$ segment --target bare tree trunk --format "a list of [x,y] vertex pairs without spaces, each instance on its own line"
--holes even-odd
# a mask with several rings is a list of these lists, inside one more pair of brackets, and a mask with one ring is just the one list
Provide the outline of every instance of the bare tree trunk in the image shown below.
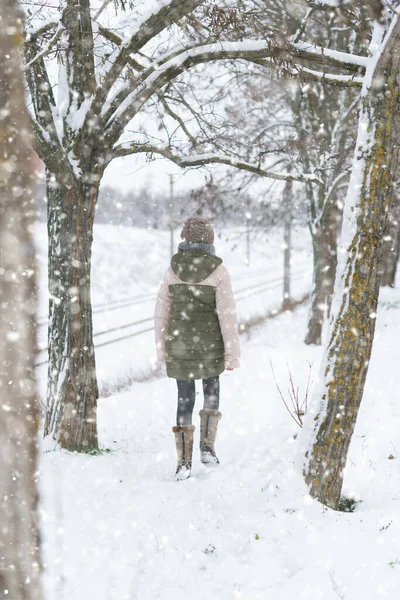
[[286,181],[283,196],[283,201],[285,213],[284,216],[284,267],[283,290],[283,301],[282,308],[285,309],[290,306],[291,296],[291,291],[290,287],[291,281],[291,255],[292,243],[291,239],[292,227],[292,201],[293,185],[291,181]]
[[[312,239],[314,264],[310,306],[305,340],[306,344],[321,345],[323,327],[329,318],[337,265],[337,236],[342,217],[343,198],[340,198],[340,187],[348,177],[348,150],[355,138],[356,128],[353,118],[357,97],[352,90],[330,90],[324,85],[316,84],[308,87],[306,91],[295,97],[292,105],[300,143],[300,157],[305,169],[320,168],[324,185],[317,188],[308,184],[305,188],[309,206],[308,215],[309,227]],[[347,52],[354,42],[350,43],[348,32],[343,35],[330,33],[337,38],[338,49]],[[323,135],[320,134],[323,125]]]
[[95,206],[98,194],[98,185],[78,183],[68,188],[49,174],[47,178],[49,255],[49,356],[48,379],[48,404],[45,425],[45,435],[52,433],[62,447],[75,451],[86,451],[98,447],[96,416],[98,393],[93,336],[91,294],[91,260]]
[[312,449],[307,455],[309,460],[305,470],[306,481],[310,488],[311,495],[332,508],[338,508],[343,480],[343,472],[363,393],[374,338],[375,322],[379,292],[379,272],[387,215],[391,208],[394,181],[398,167],[400,151],[398,143],[400,132],[400,20],[396,17],[386,37],[386,44],[375,66],[373,59],[367,72],[363,92],[363,108],[361,113],[354,165],[345,207],[342,237],[343,246],[347,249],[347,254],[341,256],[339,275],[336,282],[334,319],[330,339],[322,367],[325,379],[323,392],[318,395],[319,410],[315,419],[314,441]]
[[[336,206],[336,195],[330,192],[330,184],[333,174],[325,174],[326,178],[324,185],[317,189],[310,184],[306,184],[305,188],[308,204],[308,223],[312,241],[313,255],[313,277],[305,343],[321,345],[323,325],[329,315],[336,271],[337,253],[337,243],[336,239],[338,226],[339,212]],[[292,106],[300,142],[300,154],[303,165],[306,169],[312,169],[312,162],[316,160],[310,149],[310,138],[315,138],[315,115],[319,116],[317,122],[319,127],[320,119],[329,122],[319,103],[315,104],[316,93],[311,91],[304,97],[304,108],[301,103],[302,99],[298,97],[294,100]],[[322,154],[326,153],[334,154],[336,150],[332,147],[324,147],[327,141],[316,139],[316,145]]]
[[322,223],[313,227],[312,236],[314,264],[311,303],[306,337],[304,343],[320,345],[322,340],[322,332],[324,324],[329,316],[332,301],[337,263],[337,212],[334,206],[330,206],[324,213],[324,218]]
[[400,256],[400,191],[397,189],[394,194],[393,204],[392,209],[389,215],[387,228],[384,239],[382,256],[381,275],[381,287],[385,286],[394,288],[398,263]]
[[33,155],[30,143],[24,101],[24,89],[20,65],[19,44],[23,38],[14,0],[2,0],[0,7],[0,242],[0,388],[2,409],[0,423],[0,598],[39,600],[41,596],[39,581],[40,566],[39,549],[39,538],[37,526],[36,449],[37,429],[39,420],[34,367],[36,324],[36,273],[34,249],[30,233],[34,215],[33,192]]

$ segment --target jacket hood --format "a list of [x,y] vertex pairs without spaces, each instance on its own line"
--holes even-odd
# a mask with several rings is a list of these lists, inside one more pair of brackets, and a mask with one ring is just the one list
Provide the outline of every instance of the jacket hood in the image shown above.
[[187,283],[199,283],[205,279],[214,272],[217,267],[223,262],[221,258],[201,250],[185,250],[179,252],[172,257],[171,262],[171,267],[176,276],[183,281]]

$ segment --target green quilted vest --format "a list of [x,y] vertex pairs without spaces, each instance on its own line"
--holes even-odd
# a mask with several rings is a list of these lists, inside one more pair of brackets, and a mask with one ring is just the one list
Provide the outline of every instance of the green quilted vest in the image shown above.
[[222,259],[202,250],[185,250],[173,256],[171,262],[171,266],[175,274],[186,283],[178,284],[170,284],[169,289],[172,300],[172,311],[166,338],[166,361],[167,375],[172,378],[183,380],[194,379],[204,379],[217,376],[224,371],[224,346],[216,308],[215,287],[208,285],[191,285],[204,280],[222,263]]

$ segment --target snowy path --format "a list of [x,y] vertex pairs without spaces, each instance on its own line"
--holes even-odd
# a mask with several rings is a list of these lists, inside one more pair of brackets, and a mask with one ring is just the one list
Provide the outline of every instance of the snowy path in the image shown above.
[[[53,452],[51,442],[46,441],[48,450],[41,458],[45,558],[47,565],[44,578],[48,600],[204,600],[208,599],[284,600],[397,599],[400,586],[400,456],[388,461],[392,443],[399,450],[400,411],[394,378],[396,358],[389,350],[392,339],[399,339],[400,330],[398,301],[388,294],[388,310],[381,309],[378,319],[378,337],[347,471],[346,491],[363,500],[353,515],[328,511],[309,499],[299,473],[293,467],[296,457],[295,427],[277,395],[269,368],[270,357],[283,385],[286,380],[286,359],[290,364],[296,381],[302,387],[307,374],[307,360],[315,361],[314,378],[321,349],[303,346],[306,308],[282,315],[243,340],[243,368],[222,376],[221,422],[217,446],[222,465],[211,473],[199,464],[197,446],[195,451],[193,476],[188,482],[174,482],[175,457],[172,430],[175,412],[175,383],[167,379],[136,385],[128,392],[99,400],[99,430],[101,445],[116,451],[99,456],[72,455],[58,450]],[[194,424],[202,400],[198,396]],[[381,394],[381,380],[385,380],[385,397]]]

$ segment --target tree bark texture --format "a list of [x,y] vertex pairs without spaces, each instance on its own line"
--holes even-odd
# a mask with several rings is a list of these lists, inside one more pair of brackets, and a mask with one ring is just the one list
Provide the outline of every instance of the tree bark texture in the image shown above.
[[332,508],[338,508],[347,456],[361,401],[373,344],[379,289],[379,273],[387,216],[391,208],[394,182],[399,163],[400,100],[400,22],[396,17],[386,37],[385,47],[376,64],[373,58],[366,78],[373,76],[372,83],[365,85],[363,91],[363,105],[361,113],[355,159],[346,203],[342,239],[347,248],[347,253],[343,256],[335,287],[335,307],[330,339],[323,364],[325,378],[323,391],[319,398],[319,411],[315,417],[314,444],[308,456],[309,462],[305,475],[311,495]]
[[[98,393],[93,335],[91,297],[91,260],[94,216],[100,181],[104,169],[99,166],[106,151],[103,145],[103,137],[93,124],[88,128],[76,129],[75,114],[95,90],[94,44],[89,0],[67,0],[62,14],[63,38],[63,55],[59,62],[59,78],[66,83],[66,95],[58,109],[62,122],[62,132],[59,132],[50,153],[37,134],[37,143],[42,151],[47,172],[49,267],[49,327],[48,346],[49,350],[47,404],[44,435],[52,434],[62,447],[72,451],[87,451],[98,448],[96,416]],[[43,87],[45,68],[43,61],[38,60],[27,79],[31,92],[38,98]],[[52,124],[55,101],[50,92],[50,105],[40,112],[34,103],[38,124],[51,131],[57,128]],[[42,121],[46,116],[50,121],[50,125]]]
[[[312,239],[313,255],[313,276],[310,305],[305,343],[321,345],[323,327],[329,317],[335,279],[337,259],[337,235],[340,228],[345,193],[343,189],[349,178],[349,149],[354,144],[356,133],[356,126],[354,117],[357,94],[351,89],[330,89],[326,84],[313,83],[301,88],[292,100],[292,110],[299,140],[300,161],[308,173],[316,169],[324,184],[318,187],[306,184],[305,188],[308,204],[308,224]],[[341,51],[347,51],[354,42],[348,32],[343,33],[330,31],[330,35],[335,39],[336,45]]]
[[69,110],[79,108],[86,97],[90,95],[95,91],[96,81],[95,77],[94,48],[92,25],[92,21],[90,13],[90,0],[67,0],[61,21],[65,28],[68,39],[68,46],[66,50],[66,64],[70,95],[69,102]]
[[98,393],[93,336],[91,294],[91,261],[95,207],[98,194],[98,185],[77,182],[69,188],[48,173],[47,179],[49,258],[49,327],[48,405],[45,424],[45,435],[52,433],[62,446],[72,451],[86,451],[98,447],[96,417]]
[[39,600],[41,596],[39,581],[40,568],[39,539],[37,524],[37,456],[36,443],[39,418],[34,367],[36,326],[36,277],[35,256],[31,235],[34,214],[33,191],[34,180],[33,155],[25,106],[20,54],[21,36],[21,24],[14,0],[3,0],[0,4],[0,298],[0,388],[1,404],[0,433],[0,598]]
[[396,273],[400,256],[400,190],[398,188],[394,190],[393,203],[392,208],[389,214],[386,232],[385,233],[383,245],[381,271],[381,286],[383,286],[395,288]]
[[329,316],[331,307],[337,264],[337,237],[338,219],[340,218],[339,211],[335,210],[335,205],[331,206],[325,211],[322,224],[316,224],[313,228],[312,233],[313,255],[314,264],[313,269],[313,278],[310,309],[305,343],[320,345],[322,341],[322,332],[324,324]]

